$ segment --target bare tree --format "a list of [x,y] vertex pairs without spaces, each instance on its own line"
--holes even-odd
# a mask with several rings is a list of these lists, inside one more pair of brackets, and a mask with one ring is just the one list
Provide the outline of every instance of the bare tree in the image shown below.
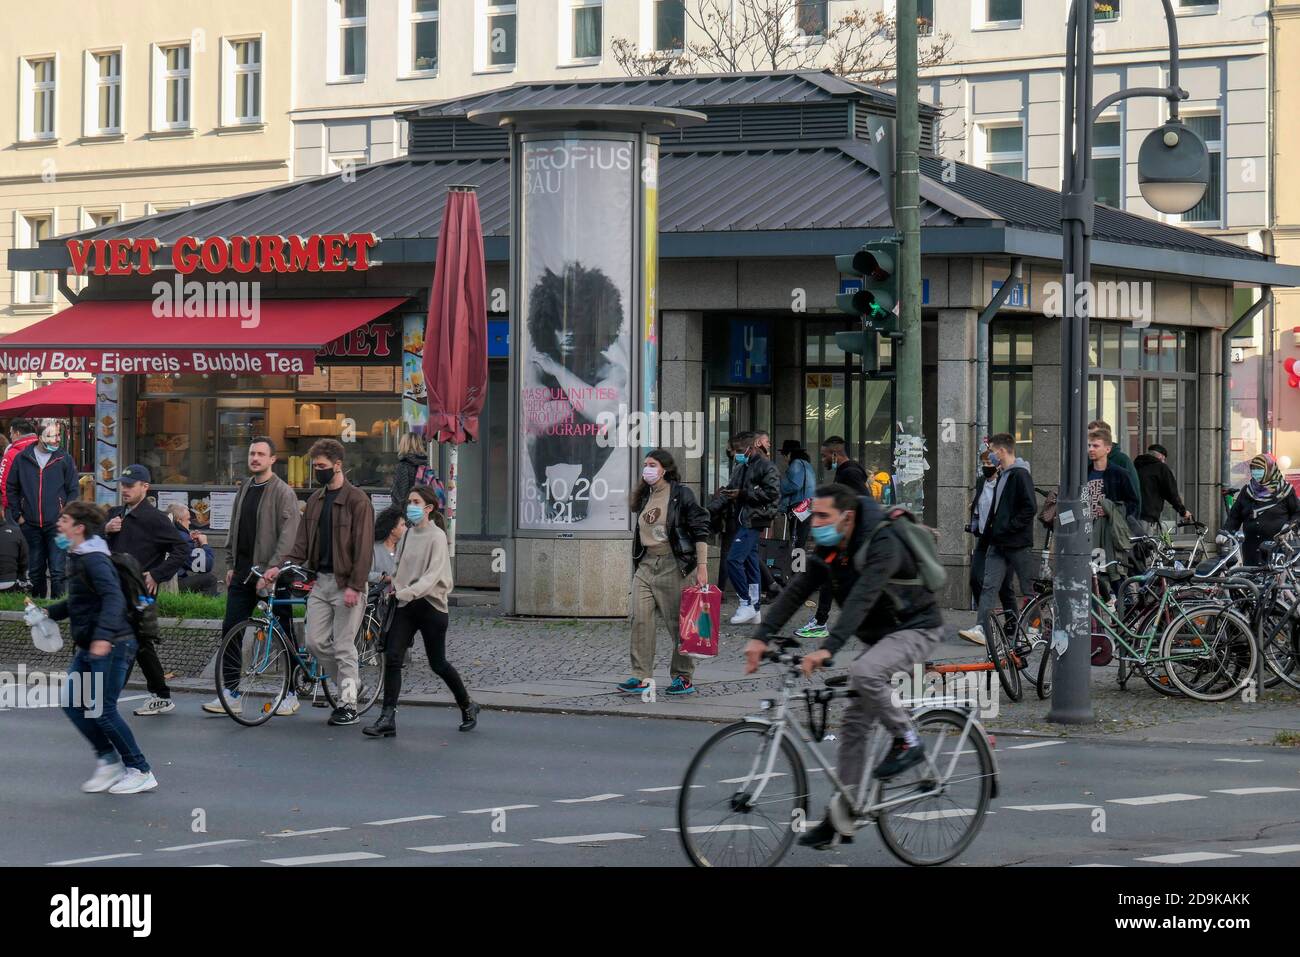
[[[611,47],[617,64],[628,75],[714,73],[827,69],[842,77],[878,85],[894,79],[895,20],[879,12],[869,13],[855,7],[829,21],[826,3],[811,0],[685,0],[688,41],[678,37],[681,46],[675,51],[642,51],[634,39],[614,38]],[[953,47],[950,34],[931,36],[919,48],[919,64],[922,69],[942,63]]]

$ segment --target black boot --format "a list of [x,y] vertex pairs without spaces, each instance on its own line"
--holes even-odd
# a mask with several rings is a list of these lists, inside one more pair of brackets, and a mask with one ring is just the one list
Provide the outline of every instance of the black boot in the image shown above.
[[363,728],[363,735],[379,737],[390,737],[396,735],[395,707],[382,707],[378,719],[371,725]]
[[461,707],[462,722],[459,726],[459,731],[466,732],[473,730],[477,724],[477,717],[481,709],[479,705],[471,701],[465,706]]

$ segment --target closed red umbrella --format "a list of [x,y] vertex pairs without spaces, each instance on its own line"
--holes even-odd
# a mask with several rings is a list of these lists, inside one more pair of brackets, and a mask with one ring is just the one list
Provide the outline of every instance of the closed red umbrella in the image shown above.
[[454,555],[458,444],[478,439],[480,414],[484,405],[488,374],[485,261],[479,205],[473,186],[449,186],[439,237],[424,341],[422,365],[428,405],[427,437],[451,444],[446,489],[446,508],[451,546]]

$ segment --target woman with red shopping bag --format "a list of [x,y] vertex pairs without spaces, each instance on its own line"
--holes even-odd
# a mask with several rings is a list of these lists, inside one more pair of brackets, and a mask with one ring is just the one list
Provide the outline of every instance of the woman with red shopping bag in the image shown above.
[[710,526],[709,512],[698,503],[691,489],[682,483],[672,455],[665,450],[655,449],[645,457],[640,480],[631,494],[631,509],[637,515],[633,543],[634,572],[631,593],[631,677],[617,686],[623,693],[640,694],[649,689],[654,666],[656,610],[662,618],[675,648],[670,665],[672,683],[665,693],[672,695],[694,694],[693,675],[696,660],[682,653],[678,646],[678,617],[685,587],[708,587],[707,548]]

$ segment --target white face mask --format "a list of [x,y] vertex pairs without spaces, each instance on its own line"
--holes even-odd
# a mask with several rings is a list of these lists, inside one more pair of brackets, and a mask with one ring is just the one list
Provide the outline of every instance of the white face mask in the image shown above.
[[645,466],[642,471],[642,478],[647,484],[654,485],[660,480],[661,472],[658,468],[651,466]]

